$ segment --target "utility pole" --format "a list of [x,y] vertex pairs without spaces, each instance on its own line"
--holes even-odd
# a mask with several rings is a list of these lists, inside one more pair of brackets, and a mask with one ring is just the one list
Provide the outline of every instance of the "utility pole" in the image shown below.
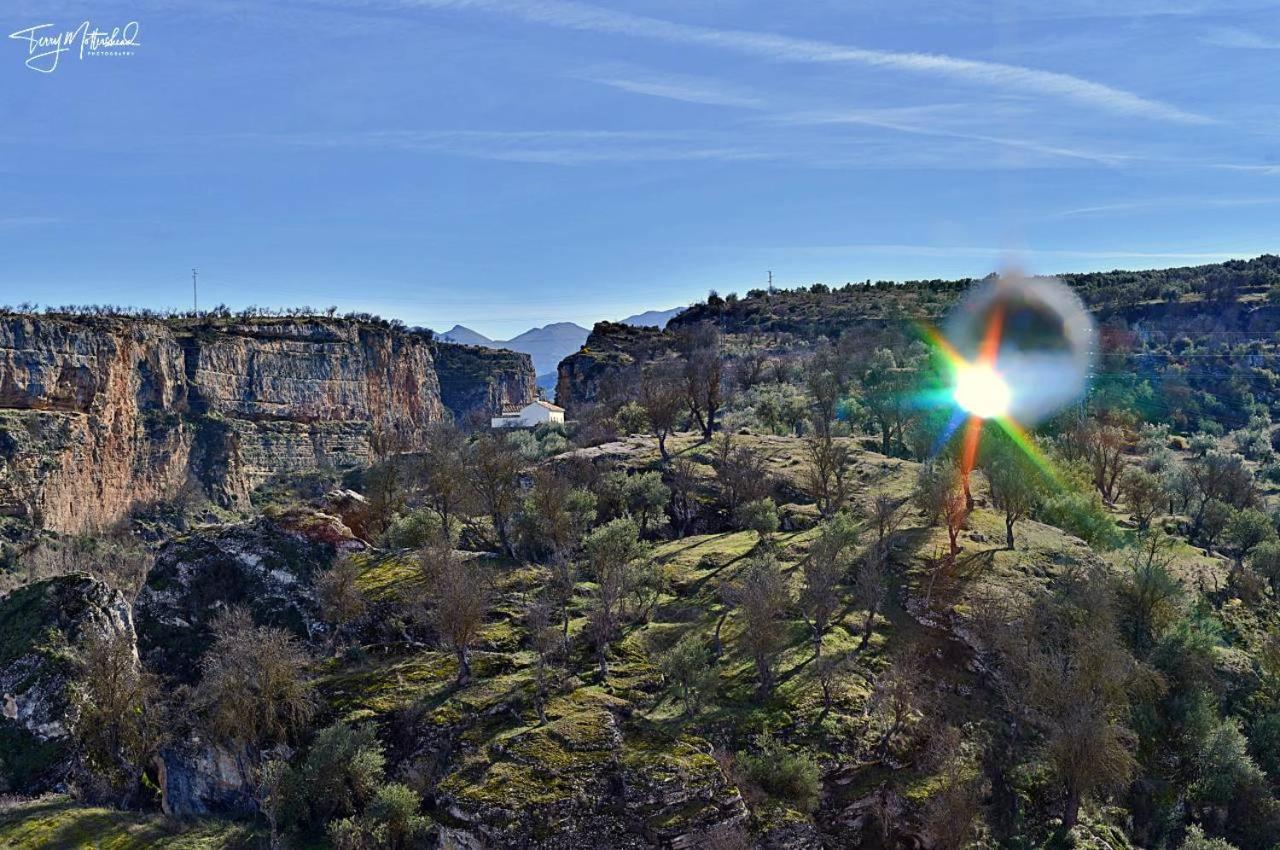
[[767,272],[768,276],[768,287],[771,291],[773,287],[773,282],[772,269]]
[[192,268],[193,300],[193,311],[198,317],[198,297],[197,278],[198,272],[196,268]]

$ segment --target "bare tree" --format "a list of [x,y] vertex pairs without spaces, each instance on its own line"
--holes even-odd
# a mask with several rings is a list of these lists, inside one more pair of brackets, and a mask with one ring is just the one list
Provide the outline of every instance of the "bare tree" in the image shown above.
[[769,361],[768,353],[762,346],[757,332],[749,335],[747,343],[748,352],[737,359],[735,375],[739,388],[745,392],[763,381],[765,368]]
[[817,430],[804,440],[804,451],[808,464],[803,474],[804,484],[810,495],[814,498],[823,517],[830,517],[842,508],[848,497],[849,483],[846,469],[850,454],[847,445],[836,441],[828,428]]
[[915,503],[934,525],[942,522],[946,526],[949,542],[949,565],[954,566],[955,559],[959,551],[958,536],[968,515],[967,501],[962,487],[960,474],[955,465],[947,459],[939,459],[921,466],[913,496]]
[[358,583],[361,572],[360,565],[348,556],[339,559],[328,569],[318,575],[315,582],[317,600],[320,607],[321,618],[330,626],[330,650],[336,651],[340,637],[345,629],[365,615],[367,603]]
[[969,767],[958,757],[953,756],[942,767],[936,789],[925,802],[921,818],[921,829],[934,850],[961,850],[969,846],[981,821],[982,801],[989,789],[981,774]]
[[577,564],[568,557],[555,557],[550,562],[551,579],[548,585],[548,593],[561,621],[563,650],[566,654],[569,649],[570,608],[577,588],[578,574]]
[[823,638],[840,604],[839,583],[850,566],[850,550],[857,544],[859,529],[851,520],[842,515],[826,522],[802,566],[803,584],[799,597],[800,611],[810,629],[816,657],[821,657]]
[[876,545],[882,547],[887,546],[888,542],[897,531],[902,521],[902,513],[903,501],[895,498],[884,492],[879,492],[872,497],[870,504],[869,513],[876,530]]
[[879,736],[872,750],[874,758],[884,761],[897,737],[906,731],[907,727],[916,721],[921,712],[924,700],[922,693],[922,672],[918,656],[908,653],[896,655],[888,669],[875,678],[867,710],[872,718],[874,727],[879,729]]
[[407,448],[407,443],[400,431],[376,425],[368,437],[373,462],[364,475],[364,491],[368,501],[370,532],[377,533],[384,531],[404,505],[406,493],[406,485],[401,456]]
[[159,679],[141,668],[132,642],[125,634],[87,628],[74,652],[75,676],[68,693],[70,700],[69,725],[79,760],[112,803],[127,807],[133,805],[141,788],[144,770],[159,749],[166,736],[167,726]]
[[814,670],[814,676],[819,685],[822,694],[824,714],[829,713],[832,709],[835,686],[846,677],[850,658],[846,655],[829,653],[816,660]]
[[1092,469],[1095,485],[1108,504],[1113,504],[1117,493],[1116,486],[1118,478],[1124,467],[1123,453],[1128,444],[1127,433],[1117,426],[1094,423],[1089,427],[1086,457]]
[[686,400],[691,415],[706,439],[710,438],[716,428],[716,418],[723,403],[724,383],[724,366],[719,334],[713,326],[709,325],[692,330],[684,344],[688,347],[685,354],[684,377]]
[[724,433],[715,445],[713,464],[723,503],[730,517],[736,517],[740,507],[744,504],[762,499],[770,495],[773,486],[764,458],[748,446],[737,444],[729,433]]
[[484,511],[490,518],[500,546],[511,558],[516,556],[510,533],[511,519],[520,504],[521,491],[518,479],[522,466],[519,454],[503,437],[491,434],[482,436],[473,442],[468,461],[465,467],[468,482]]
[[418,478],[425,491],[427,503],[440,520],[445,542],[453,542],[453,523],[462,511],[468,492],[466,477],[466,445],[462,434],[451,422],[434,425],[428,435],[425,449],[420,458],[418,468]]
[[739,638],[742,648],[752,659],[756,668],[759,692],[766,694],[773,688],[773,662],[784,638],[783,616],[790,603],[790,591],[774,556],[766,552],[755,556],[745,569],[738,583],[737,598],[743,621],[743,630]]
[[840,402],[844,394],[844,387],[839,373],[827,353],[821,352],[811,361],[806,378],[807,388],[812,401],[810,408],[810,421],[815,433],[831,437],[833,423],[838,419]]
[[864,650],[871,639],[875,621],[883,604],[886,593],[886,578],[888,555],[888,548],[878,543],[870,547],[859,562],[854,582],[855,597],[865,612],[861,638],[859,644],[859,651]]
[[670,363],[654,363],[644,371],[639,390],[640,403],[646,413],[649,425],[658,442],[659,452],[664,463],[671,459],[666,444],[668,438],[679,426],[686,403],[679,376]]
[[484,568],[475,561],[463,561],[446,545],[425,550],[420,558],[433,602],[433,619],[442,638],[453,650],[458,662],[457,685],[465,685],[471,679],[470,648],[482,629],[490,604],[490,583]]
[[672,496],[671,511],[678,535],[683,536],[687,535],[692,526],[698,512],[697,489],[700,481],[696,463],[687,457],[678,457],[670,466],[668,481]]
[[546,724],[547,668],[563,650],[564,646],[559,631],[552,619],[553,612],[551,606],[547,601],[538,599],[529,603],[525,611],[525,623],[531,645],[537,658],[535,686],[535,707],[541,724]]
[[213,622],[214,642],[201,661],[202,678],[194,693],[194,706],[216,740],[245,747],[255,762],[262,748],[290,741],[307,726],[316,709],[313,686],[305,676],[309,658],[295,636],[283,630],[265,626],[255,626],[247,609],[238,606],[220,614]]

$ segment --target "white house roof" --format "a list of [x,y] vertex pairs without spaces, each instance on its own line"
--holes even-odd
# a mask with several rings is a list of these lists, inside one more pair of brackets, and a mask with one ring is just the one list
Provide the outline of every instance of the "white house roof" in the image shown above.
[[543,400],[537,400],[532,402],[530,406],[534,406],[535,405],[546,409],[550,411],[560,412],[564,412],[565,409],[547,401]]

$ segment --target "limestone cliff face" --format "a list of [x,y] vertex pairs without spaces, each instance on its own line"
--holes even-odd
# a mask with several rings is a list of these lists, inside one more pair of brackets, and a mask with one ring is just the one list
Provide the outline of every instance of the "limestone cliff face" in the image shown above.
[[438,375],[443,403],[453,414],[456,420],[461,422],[472,416],[488,417],[499,414],[504,405],[525,405],[537,398],[535,371],[530,355],[506,350],[441,342],[437,342],[435,352],[436,370]]
[[12,316],[0,319],[0,512],[58,530],[78,530],[118,518],[135,502],[158,498],[184,482],[192,443],[193,423],[180,417],[188,409],[183,350],[171,330],[161,324],[142,321],[70,321],[44,317]]
[[[167,498],[192,480],[223,506],[243,505],[250,490],[272,474],[329,465],[344,467],[370,461],[375,439],[397,449],[419,446],[428,427],[446,416],[430,337],[368,322],[315,319],[164,321],[143,319],[0,315],[0,513],[57,531],[74,532],[112,524],[137,504]],[[513,396],[524,377],[516,363],[491,375],[483,371],[457,383],[457,393],[488,394],[494,381],[511,383]],[[532,367],[527,366],[527,384],[534,383]]]

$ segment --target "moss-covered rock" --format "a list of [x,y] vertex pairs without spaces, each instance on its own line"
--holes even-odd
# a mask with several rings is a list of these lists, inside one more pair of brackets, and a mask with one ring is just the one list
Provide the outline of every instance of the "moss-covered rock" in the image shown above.
[[87,632],[116,635],[133,643],[134,630],[130,607],[120,592],[87,574],[71,574],[41,581],[21,588],[0,599],[0,698],[4,699],[0,719],[0,783],[10,790],[30,791],[52,787],[62,780],[69,766],[66,722],[68,684],[73,671],[72,647]]

